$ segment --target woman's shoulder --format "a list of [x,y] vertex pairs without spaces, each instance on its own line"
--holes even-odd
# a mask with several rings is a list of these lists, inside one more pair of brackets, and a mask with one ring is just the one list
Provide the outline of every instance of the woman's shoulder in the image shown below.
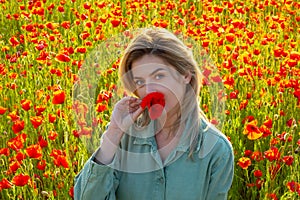
[[218,129],[213,125],[205,120],[201,120],[201,130],[200,128],[201,139],[199,142],[198,146],[199,152],[199,158],[203,158],[207,156],[211,153],[216,153],[221,155],[231,153],[232,155],[233,150],[232,145],[226,136]]

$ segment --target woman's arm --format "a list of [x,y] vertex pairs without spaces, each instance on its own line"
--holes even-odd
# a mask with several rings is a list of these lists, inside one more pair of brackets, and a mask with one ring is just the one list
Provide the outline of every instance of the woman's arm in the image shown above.
[[86,163],[83,168],[80,172],[75,178],[74,193],[74,200],[91,200],[95,199],[100,200],[105,199],[112,200],[116,199],[115,192],[117,188],[119,183],[118,176],[118,172],[112,168],[106,165],[100,165],[93,161],[96,155],[92,155]]
[[115,106],[112,115],[111,119],[110,124],[105,132],[102,137],[102,142],[100,147],[91,157],[86,163],[80,173],[75,177],[74,196],[76,200],[80,200],[107,199],[111,200],[115,199],[115,192],[118,186],[119,181],[117,176],[118,172],[109,166],[115,166],[114,160],[119,160],[114,158],[118,148],[123,135],[129,128],[134,122],[141,113],[142,113],[143,109],[139,105],[141,100],[131,97],[125,97],[118,102]]
[[212,168],[208,194],[206,199],[209,200],[211,199],[216,200],[226,200],[227,198],[228,192],[231,186],[233,180],[234,172],[234,156],[231,148],[227,148],[229,147],[224,145],[218,150],[223,153],[218,154],[218,158],[214,164]]

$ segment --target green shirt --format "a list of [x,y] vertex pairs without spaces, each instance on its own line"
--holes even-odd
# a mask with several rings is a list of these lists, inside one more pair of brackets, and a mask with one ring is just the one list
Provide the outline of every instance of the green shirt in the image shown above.
[[[121,141],[119,150],[116,154],[111,164],[107,165],[101,165],[94,162],[95,152],[89,159],[81,171],[75,178],[74,194],[75,200],[79,199],[84,200],[99,200],[106,199],[111,200],[115,199],[122,200],[147,200],[151,199],[156,200],[210,200],[227,199],[227,195],[232,183],[234,168],[234,158],[231,144],[228,140],[222,133],[209,123],[202,121],[203,122],[199,132],[200,136],[197,144],[197,148],[194,150],[192,159],[188,157],[189,151],[189,143],[187,139],[189,135],[187,127],[184,131],[178,144],[163,163],[162,162],[157,147],[154,135],[149,134],[153,128],[152,124],[146,129],[137,133],[147,137],[137,137],[136,132],[131,128],[129,134],[124,134]],[[190,124],[188,121],[186,127]]]

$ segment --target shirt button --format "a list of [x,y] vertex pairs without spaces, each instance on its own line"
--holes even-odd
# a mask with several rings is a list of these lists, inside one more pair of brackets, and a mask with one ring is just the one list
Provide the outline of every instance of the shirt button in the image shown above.
[[161,177],[157,180],[161,183],[164,183],[164,179],[165,178]]

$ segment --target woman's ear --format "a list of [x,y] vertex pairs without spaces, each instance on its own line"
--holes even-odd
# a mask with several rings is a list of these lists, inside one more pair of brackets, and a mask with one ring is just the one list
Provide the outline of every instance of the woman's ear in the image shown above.
[[185,76],[184,75],[184,80],[185,84],[186,84],[190,83],[192,76],[191,72],[189,70]]

